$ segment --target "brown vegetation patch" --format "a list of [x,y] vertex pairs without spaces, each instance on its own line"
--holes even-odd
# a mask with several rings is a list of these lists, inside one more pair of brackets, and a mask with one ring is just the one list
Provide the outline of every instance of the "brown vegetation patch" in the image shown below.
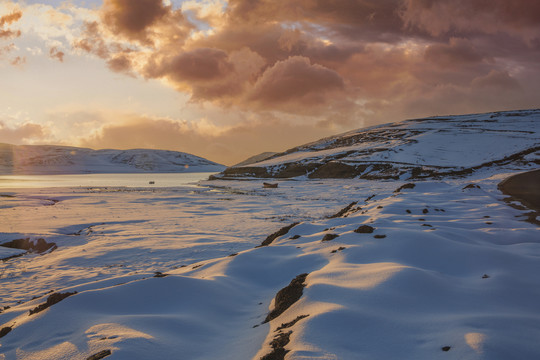
[[77,293],[76,291],[74,292],[58,293],[54,293],[50,295],[47,299],[46,303],[42,304],[41,304],[35,308],[29,311],[29,315],[32,315],[36,313],[40,312],[57,303],[68,297]]
[[275,305],[274,309],[268,314],[263,323],[266,323],[278,317],[297,301],[299,300],[303,293],[303,288],[306,286],[305,281],[308,274],[304,273],[297,276],[285,287],[278,292],[275,297]]

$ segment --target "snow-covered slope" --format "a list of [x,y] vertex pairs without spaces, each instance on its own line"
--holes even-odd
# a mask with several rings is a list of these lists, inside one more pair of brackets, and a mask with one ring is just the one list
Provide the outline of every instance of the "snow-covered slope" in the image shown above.
[[161,150],[140,149],[124,150],[95,150],[84,148],[57,146],[32,146],[28,145],[18,146],[6,144],[0,144],[0,174],[67,174],[90,173],[126,173],[149,172],[211,172],[224,170],[224,166],[194,155],[180,152]]
[[540,164],[540,110],[524,110],[520,111],[429,118],[410,120],[353,131],[294,148],[258,163],[228,168],[221,176],[225,178],[238,177],[267,177],[286,178],[306,175],[311,178],[350,178],[357,177],[371,179],[423,178],[445,175],[461,175],[512,161],[535,162]]

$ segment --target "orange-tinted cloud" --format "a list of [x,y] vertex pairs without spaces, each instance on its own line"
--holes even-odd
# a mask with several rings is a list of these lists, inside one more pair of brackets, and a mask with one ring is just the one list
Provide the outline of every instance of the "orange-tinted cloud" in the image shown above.
[[[148,79],[162,79],[180,91],[191,95],[192,100],[263,115],[269,112],[308,117],[318,124],[353,124],[353,118],[398,120],[404,116],[430,115],[434,109],[446,109],[445,96],[473,111],[472,98],[483,104],[489,103],[489,98],[470,94],[480,88],[504,87],[507,97],[523,105],[521,89],[540,90],[540,70],[536,65],[540,60],[540,5],[526,0],[509,1],[501,0],[341,0],[330,1],[308,0],[230,0],[219,15],[205,16],[203,11],[192,11],[188,16],[179,9],[158,0],[146,0],[134,3],[127,0],[106,0],[100,11],[100,22],[86,24],[75,46],[104,59],[110,70]],[[497,109],[501,102],[493,98],[492,106]],[[431,104],[418,98],[432,98]],[[395,119],[387,116],[402,113]]]
[[7,126],[4,122],[0,121],[0,142],[3,142],[13,144],[19,144],[27,140],[31,139],[42,138],[45,134],[44,128],[41,125],[32,123],[26,123],[16,127],[11,127]]
[[11,13],[0,17],[0,39],[5,38],[12,38],[21,36],[21,31],[19,30],[4,29],[4,26],[9,25],[13,23],[18,21],[23,15],[20,10],[16,10]]
[[61,62],[65,61],[64,60],[65,53],[61,51],[56,47],[52,47],[49,51],[49,57],[53,59],[55,59]]

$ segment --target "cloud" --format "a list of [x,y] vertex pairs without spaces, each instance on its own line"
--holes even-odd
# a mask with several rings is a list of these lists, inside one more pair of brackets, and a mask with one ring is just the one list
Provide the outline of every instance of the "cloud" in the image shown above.
[[168,149],[196,154],[217,162],[232,165],[243,160],[251,154],[265,151],[283,151],[298,144],[315,140],[325,135],[327,130],[307,124],[303,125],[286,122],[271,116],[261,117],[257,119],[247,119],[233,126],[219,127],[209,122],[191,123],[164,118],[152,118],[133,115],[124,118],[121,122],[104,126],[97,132],[88,137],[79,139],[79,146],[95,148],[117,148],[121,149],[140,148]]
[[59,62],[63,62],[64,60],[65,53],[61,51],[55,46],[53,47],[51,47],[49,51],[49,56],[50,58],[58,60]]
[[328,100],[325,95],[336,92],[342,92],[345,87],[344,81],[337,72],[316,64],[311,64],[308,58],[298,56],[294,56],[282,61],[278,61],[272,67],[267,69],[257,80],[250,95],[250,100],[259,104],[262,108],[266,108],[278,106],[282,104],[294,103],[302,107],[307,106],[315,107],[319,105],[324,106]]
[[11,127],[7,126],[4,122],[0,121],[0,142],[3,142],[13,144],[20,144],[28,141],[33,139],[40,138],[44,137],[45,133],[45,129],[41,125],[33,123],[26,123],[19,125],[15,127]]
[[455,38],[451,38],[448,44],[443,44],[437,43],[428,46],[425,51],[425,59],[429,62],[441,67],[461,67],[465,65],[476,64],[486,60],[485,56],[479,52],[479,50],[469,41],[465,39]]
[[9,25],[18,21],[22,17],[23,13],[19,10],[15,10],[7,15],[0,16],[0,39],[7,38],[12,38],[21,36],[21,31],[19,30],[4,29],[4,26]]

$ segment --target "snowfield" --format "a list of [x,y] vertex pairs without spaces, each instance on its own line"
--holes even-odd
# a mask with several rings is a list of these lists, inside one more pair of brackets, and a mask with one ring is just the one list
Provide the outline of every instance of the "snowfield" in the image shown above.
[[[293,178],[276,180],[278,188],[263,188],[263,180],[203,180],[198,187],[146,188],[74,188],[6,189],[0,190],[0,243],[25,238],[55,243],[58,248],[38,253],[0,247],[0,258],[23,253],[0,263],[0,303],[4,310],[0,314],[0,359],[317,359],[540,359],[540,229],[537,214],[501,192],[497,184],[512,175],[539,167],[532,158],[480,168],[472,173],[435,179],[390,180]],[[514,147],[515,135],[508,135],[508,148]],[[502,148],[506,138],[496,137]],[[490,161],[487,155],[479,161]]]

